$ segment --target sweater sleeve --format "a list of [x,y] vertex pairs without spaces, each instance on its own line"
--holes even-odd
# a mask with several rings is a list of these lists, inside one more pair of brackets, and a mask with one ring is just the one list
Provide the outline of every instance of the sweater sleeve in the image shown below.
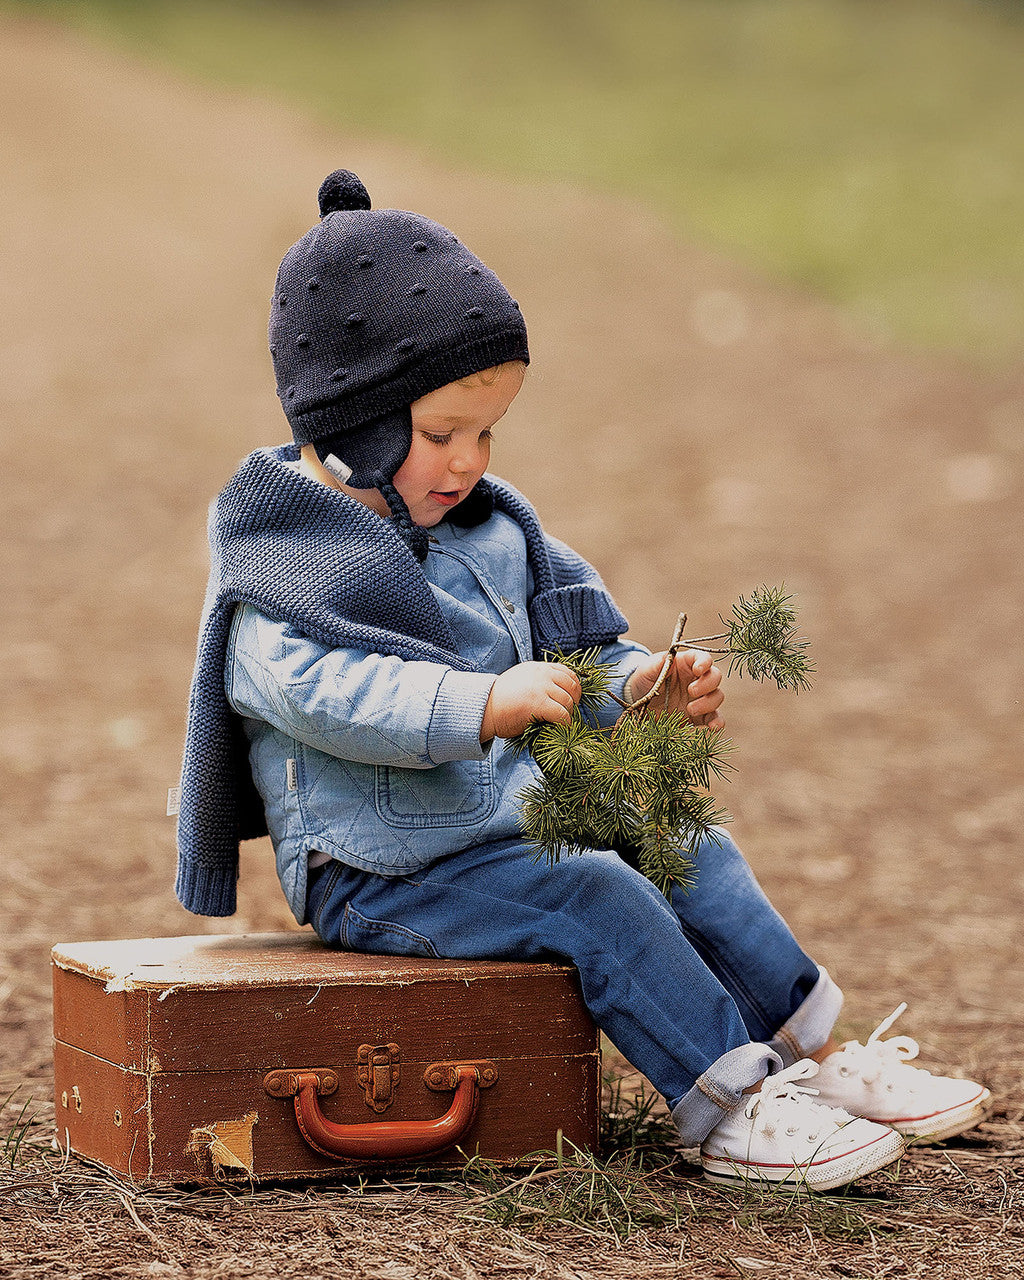
[[316,749],[334,756],[363,763],[426,769],[447,761],[481,759],[487,754],[478,737],[485,707],[495,675],[462,671],[435,662],[406,660],[353,649],[323,647],[286,622],[271,620],[249,604],[237,608],[229,636],[224,685],[230,707],[241,716],[261,720]]
[[[612,664],[611,692],[621,699],[626,681],[649,651],[644,645],[621,638],[629,623],[618,609],[596,569],[566,544],[548,534],[543,534],[544,542],[555,585],[531,601],[533,622],[537,629],[570,640],[563,648],[578,648],[600,644],[599,662]],[[610,700],[595,713],[602,728],[612,726],[621,714],[621,706]],[[531,573],[531,596],[533,596],[533,577]]]
[[615,603],[596,570],[567,545],[544,534],[548,564],[551,570],[554,585],[536,592],[530,604],[531,619],[538,648],[560,647],[566,649],[609,644],[628,629],[628,622]]

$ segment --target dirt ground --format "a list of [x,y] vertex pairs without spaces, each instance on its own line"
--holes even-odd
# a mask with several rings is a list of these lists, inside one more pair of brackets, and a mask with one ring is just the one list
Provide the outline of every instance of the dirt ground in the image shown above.
[[[273,103],[187,83],[40,24],[0,19],[3,281],[0,340],[4,499],[0,868],[0,1101],[15,1091],[0,1127],[0,1267],[6,1275],[295,1276],[411,1277],[667,1275],[1017,1275],[1023,1259],[1024,1083],[1021,829],[1024,821],[1020,736],[1024,368],[997,373],[898,350],[794,291],[676,240],[644,209],[569,187],[513,184],[447,169],[434,159],[320,129]],[[173,822],[164,816],[166,788],[175,782],[205,565],[205,506],[247,451],[286,438],[265,348],[266,308],[281,252],[313,222],[318,181],[340,164],[360,172],[376,202],[424,211],[453,227],[512,287],[529,322],[534,362],[524,393],[500,430],[493,467],[532,496],[548,528],[597,563],[641,640],[661,648],[682,608],[700,633],[750,587],[783,581],[795,592],[820,672],[812,692],[798,698],[733,680],[726,706],[739,775],[727,790],[736,834],[777,905],[847,992],[843,1029],[862,1036],[903,998],[910,1004],[900,1029],[921,1039],[923,1061],[979,1075],[999,1099],[990,1123],[944,1151],[913,1153],[898,1184],[880,1193],[898,1228],[839,1243],[796,1218],[766,1225],[722,1212],[625,1242],[559,1227],[542,1236],[467,1227],[444,1190],[320,1190],[167,1202],[131,1192],[46,1152],[51,1132],[48,948],[60,940],[291,928],[266,844],[245,848],[238,914],[225,922],[191,918],[173,900]],[[36,1121],[12,1152],[13,1123],[27,1099]],[[702,1181],[684,1165],[679,1192],[701,1205]]]

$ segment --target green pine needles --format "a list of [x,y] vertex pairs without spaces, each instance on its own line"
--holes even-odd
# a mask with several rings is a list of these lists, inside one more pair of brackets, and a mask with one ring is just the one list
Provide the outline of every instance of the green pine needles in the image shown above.
[[614,727],[601,729],[594,712],[616,698],[610,693],[611,665],[599,662],[599,648],[567,654],[557,651],[544,655],[571,668],[581,681],[582,697],[568,725],[536,721],[509,743],[514,752],[530,751],[544,776],[519,792],[524,833],[540,855],[554,863],[562,856],[593,848],[616,848],[667,896],[675,884],[685,889],[693,886],[697,868],[691,853],[729,817],[709,793],[711,778],[720,778],[731,768],[726,759],[732,745],[716,730],[692,725],[681,711],[649,715],[645,709],[662,689],[677,651],[693,647],[729,657],[729,670],[796,691],[808,688],[813,667],[807,656],[807,642],[796,637],[794,612],[783,588],[760,588],[736,603],[722,633],[684,642],[685,615],[680,616],[660,675],[648,694],[626,707]]
[[710,653],[729,655],[729,673],[747,674],[754,680],[774,680],[778,687],[796,692],[810,688],[809,677],[815,669],[807,656],[807,642],[796,636],[795,613],[783,587],[771,588],[763,587],[752,592],[749,601],[741,596],[734,606],[730,619],[720,619],[728,630],[720,634],[689,641],[676,647],[704,648],[724,640],[724,648],[709,648]]

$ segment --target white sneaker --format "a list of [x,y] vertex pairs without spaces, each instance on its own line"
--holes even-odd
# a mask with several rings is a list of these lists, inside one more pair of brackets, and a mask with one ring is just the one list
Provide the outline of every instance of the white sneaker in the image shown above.
[[800,1184],[821,1191],[838,1187],[894,1162],[905,1152],[904,1139],[890,1128],[856,1118],[844,1111],[811,1100],[816,1091],[797,1082],[817,1075],[817,1064],[807,1058],[765,1079],[760,1092],[748,1095],[738,1107],[726,1114],[704,1142],[700,1151],[706,1178],[723,1183],[751,1180]]
[[894,1129],[906,1137],[938,1141],[958,1134],[977,1124],[987,1114],[990,1090],[973,1081],[933,1075],[927,1071],[907,1064],[918,1055],[919,1046],[911,1037],[899,1036],[882,1041],[880,1037],[907,1008],[904,1002],[876,1028],[864,1045],[852,1040],[822,1061],[816,1082],[821,1100]]

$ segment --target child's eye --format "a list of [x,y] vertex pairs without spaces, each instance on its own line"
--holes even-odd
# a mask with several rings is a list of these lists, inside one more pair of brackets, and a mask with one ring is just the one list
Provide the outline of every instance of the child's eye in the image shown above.
[[[444,446],[451,443],[454,432],[442,435],[423,431],[422,435],[429,442],[439,446]],[[479,439],[488,441],[493,440],[493,431],[489,428],[483,430],[480,434]]]

